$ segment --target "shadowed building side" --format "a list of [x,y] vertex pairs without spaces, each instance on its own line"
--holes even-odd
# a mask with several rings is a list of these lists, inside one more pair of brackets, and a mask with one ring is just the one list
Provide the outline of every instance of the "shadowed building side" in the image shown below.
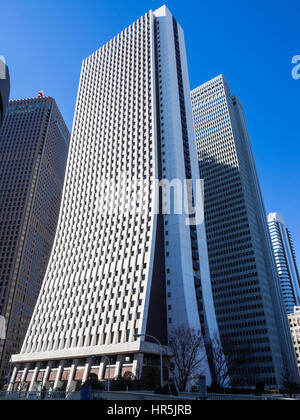
[[2,379],[8,372],[8,363],[12,355],[20,350],[38,297],[49,259],[56,230],[61,200],[69,141],[69,132],[53,98],[10,100],[0,133],[0,274],[0,315],[5,317],[7,325],[6,340],[0,343],[0,362]]

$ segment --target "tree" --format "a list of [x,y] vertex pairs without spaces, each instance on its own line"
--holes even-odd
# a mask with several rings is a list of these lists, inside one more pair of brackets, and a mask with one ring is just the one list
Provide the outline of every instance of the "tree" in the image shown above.
[[172,355],[171,357],[170,370],[174,377],[177,387],[181,392],[185,392],[189,381],[200,376],[203,372],[203,363],[206,358],[206,354],[205,347],[201,331],[190,329],[184,326],[180,326],[172,330],[169,337],[169,345]]
[[218,335],[215,335],[212,341],[212,355],[215,372],[217,386],[221,388],[230,386],[231,381],[234,377],[239,378],[240,376],[240,368],[247,365],[249,357],[251,357],[252,351],[252,345],[249,343],[242,345],[238,345],[230,335],[223,335],[221,340]]
[[282,377],[282,392],[289,395],[292,398],[294,394],[298,393],[300,391],[299,384],[295,383],[294,379],[287,366],[285,365],[283,370]]
[[89,386],[92,390],[103,390],[103,386],[99,380],[98,377],[98,375],[94,373],[90,373],[87,380],[82,386],[83,387]]
[[147,390],[152,390],[155,388],[155,384],[159,383],[160,381],[160,367],[158,366],[143,366],[143,369],[142,374],[139,379],[138,379],[142,389]]
[[263,381],[258,381],[255,386],[255,392],[259,394],[263,394],[265,389],[265,385]]
[[118,376],[114,378],[110,385],[110,389],[114,391],[138,390],[141,389],[141,381],[137,379],[133,373],[129,372],[125,372],[123,376],[121,375]]
[[224,352],[223,346],[220,339],[218,334],[216,333],[213,338],[211,345],[212,353],[212,358],[214,367],[215,379],[215,385],[217,385],[217,388],[223,388],[229,385],[228,368]]

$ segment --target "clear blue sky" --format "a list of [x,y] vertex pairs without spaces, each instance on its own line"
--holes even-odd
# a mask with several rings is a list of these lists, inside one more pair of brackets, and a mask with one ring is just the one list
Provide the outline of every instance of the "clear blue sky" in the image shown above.
[[[276,211],[281,212],[293,235],[298,260],[300,265],[300,201],[299,197],[300,183],[300,81],[291,78],[292,56],[300,54],[300,0],[218,0],[186,1],[171,0],[166,3],[185,31],[191,85],[192,89],[223,72],[234,94],[239,96],[244,106],[267,212]],[[102,0],[16,0],[0,2],[0,54],[5,56],[10,67],[12,87],[11,99],[35,96],[42,88],[46,94],[55,98],[68,125],[71,129],[82,60],[150,9],[154,10],[164,4],[163,0],[159,1],[117,0],[112,1]]]

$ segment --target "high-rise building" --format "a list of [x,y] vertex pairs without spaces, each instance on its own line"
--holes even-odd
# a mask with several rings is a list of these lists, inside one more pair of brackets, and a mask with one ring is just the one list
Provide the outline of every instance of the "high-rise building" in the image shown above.
[[4,114],[6,109],[9,98],[10,88],[10,84],[9,71],[4,59],[1,55],[0,57],[0,128],[1,126],[4,118]]
[[6,113],[0,132],[0,315],[6,319],[6,340],[0,342],[0,352],[1,378],[8,373],[8,363],[12,354],[20,351],[37,299],[50,255],[58,220],[70,135],[57,106],[53,98],[44,98],[9,101]]
[[295,252],[293,246],[291,235],[282,217],[279,213],[270,213],[268,216],[268,223],[277,269],[280,279],[282,294],[287,314],[293,314],[295,306],[300,306],[300,280],[296,262]]
[[[212,299],[204,222],[201,213],[202,197],[196,197],[197,181],[188,184],[186,190],[186,203],[189,210],[195,207],[196,211],[163,211],[159,208],[169,200],[155,180],[180,186],[185,179],[198,179],[199,175],[190,97],[189,83],[183,31],[167,8],[164,6],[154,12],[150,11],[86,59],[83,63],[71,142],[71,146],[61,214],[53,252],[36,309],[20,354],[12,357],[16,367],[11,381],[28,381],[30,389],[47,382],[48,387],[67,387],[72,389],[85,380],[90,371],[97,374],[100,379],[122,375],[128,371],[138,377],[147,370],[159,366],[160,345],[152,340],[151,335],[164,346],[168,344],[168,336],[175,327],[183,327],[202,331],[208,350],[211,337],[218,331]],[[202,369],[209,383],[211,377],[208,362],[209,355],[204,348],[201,355]],[[197,211],[196,198],[200,201]]]
[[252,387],[259,381],[263,381],[266,386],[280,386],[282,374],[286,365],[295,379],[299,380],[289,329],[281,297],[280,284],[274,260],[263,201],[242,105],[237,96],[231,96],[230,89],[224,77],[221,75],[195,89],[191,93],[200,175],[204,182],[204,196],[205,220],[211,277],[216,315],[231,378],[231,385]]
[[297,360],[299,371],[300,373],[300,307],[298,306],[299,307],[295,307],[293,313],[290,313],[288,316],[293,342]]

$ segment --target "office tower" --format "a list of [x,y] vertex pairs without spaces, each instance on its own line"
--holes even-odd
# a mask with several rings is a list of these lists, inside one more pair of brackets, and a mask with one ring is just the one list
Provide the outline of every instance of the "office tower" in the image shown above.
[[232,96],[226,80],[221,75],[195,89],[191,93],[200,175],[204,182],[204,200],[206,232],[215,309],[220,333],[230,372],[232,386],[241,386],[252,387],[259,381],[263,381],[266,386],[279,386],[283,370],[286,364],[296,381],[298,375],[287,321],[281,297],[280,285],[274,262],[264,206],[242,105],[237,96]]
[[288,314],[288,316],[293,342],[296,355],[299,371],[300,373],[300,307],[298,306],[299,307],[295,307],[293,313]]
[[[154,180],[169,181],[199,178],[191,107],[188,75],[183,31],[166,7],[150,11],[86,59],[83,63],[71,142],[71,146],[61,214],[53,253],[35,312],[20,355],[12,357],[16,366],[12,379],[30,382],[30,390],[47,382],[48,387],[73,389],[86,379],[89,371],[96,373],[101,380],[110,377],[114,378],[128,372],[137,377],[150,369],[152,378],[159,363],[160,345],[151,339],[149,334],[165,346],[171,331],[180,325],[202,331],[206,345],[217,331],[210,281],[205,232],[200,210],[193,212],[164,212],[159,208],[165,201],[165,194]],[[196,207],[195,191],[197,182],[186,187],[189,207]],[[206,351],[202,351],[203,370],[209,383],[211,378]],[[193,224],[193,218],[200,221]]]
[[280,279],[282,294],[287,314],[293,314],[295,306],[300,306],[300,281],[299,274],[296,263],[296,259],[292,241],[291,235],[282,217],[279,213],[270,213],[268,216],[268,224],[278,273]]
[[1,126],[4,118],[4,114],[6,109],[9,97],[10,89],[10,84],[9,71],[4,59],[1,55],[0,58],[0,128]]
[[57,106],[53,98],[9,101],[6,113],[0,132],[0,315],[6,319],[7,328],[5,341],[1,341],[0,347],[1,377],[8,374],[8,363],[12,355],[20,350],[36,303],[51,251],[57,225],[70,135]]

